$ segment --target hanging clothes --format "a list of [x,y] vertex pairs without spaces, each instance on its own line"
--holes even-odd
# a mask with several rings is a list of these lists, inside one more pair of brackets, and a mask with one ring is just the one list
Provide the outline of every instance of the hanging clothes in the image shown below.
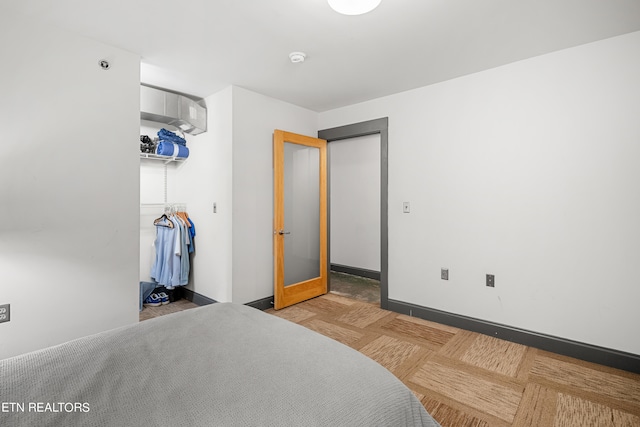
[[154,262],[151,269],[151,278],[159,284],[169,289],[188,284],[188,280],[190,268],[190,260],[189,253],[193,251],[193,238],[195,234],[195,227],[186,212],[167,212],[153,222],[156,227],[155,254]]
[[188,251],[188,246],[190,239],[187,224],[181,215],[176,214],[175,219],[180,231],[180,238],[178,243],[176,246],[176,253],[179,253],[180,261],[178,274],[178,284],[182,286],[187,284],[190,266]]
[[189,232],[191,239],[191,243],[189,247],[189,253],[193,253],[195,250],[195,243],[194,238],[196,234],[195,226],[191,219],[187,217],[187,219],[190,224]]

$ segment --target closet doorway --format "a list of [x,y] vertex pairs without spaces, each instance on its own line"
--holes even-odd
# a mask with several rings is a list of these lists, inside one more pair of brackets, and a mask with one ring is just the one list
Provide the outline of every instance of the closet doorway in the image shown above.
[[388,308],[388,209],[388,117],[319,131],[317,137],[327,140],[329,155],[328,165],[329,209],[328,229],[329,241],[329,258],[333,271],[330,276],[329,291],[332,285],[350,287],[357,292],[363,292],[363,299],[371,298],[369,286],[379,281],[379,301],[382,308]]

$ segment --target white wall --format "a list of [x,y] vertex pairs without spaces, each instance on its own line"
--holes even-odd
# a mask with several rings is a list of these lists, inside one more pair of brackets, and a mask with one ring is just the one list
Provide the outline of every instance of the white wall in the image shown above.
[[380,272],[380,135],[376,134],[330,142],[328,145],[330,170],[330,263]]
[[[640,253],[640,164],[640,127],[637,122],[640,115],[640,31],[516,63],[423,88],[319,114],[320,129],[389,116],[389,298],[609,348],[640,354],[640,343],[636,329],[640,322],[638,272]],[[487,288],[484,284],[486,273],[496,274],[496,288]],[[439,279],[440,267],[449,267],[450,281]],[[402,214],[402,201],[411,201],[411,214]]]
[[[0,69],[0,127],[3,133],[0,158],[0,303],[11,303],[11,322],[0,324],[0,359],[138,321],[138,218],[139,190],[138,160],[139,100],[139,56],[14,16],[3,14],[0,18],[0,55],[3,65]],[[97,64],[102,58],[111,62],[111,69],[105,72]]]
[[233,268],[233,302],[244,303],[268,297],[273,295],[273,259],[272,255],[273,221],[273,176],[272,165],[273,131],[279,129],[310,136],[317,136],[317,113],[234,86],[233,91]]
[[[187,144],[190,150],[190,157],[177,170],[176,185],[171,187],[170,195],[188,204],[188,212],[196,227],[195,252],[192,261],[192,272],[188,289],[221,302],[231,302],[232,276],[232,189],[231,185],[232,171],[232,88],[229,87],[206,98],[208,127],[206,132],[190,138]],[[213,213],[213,202],[216,202],[217,212]]]

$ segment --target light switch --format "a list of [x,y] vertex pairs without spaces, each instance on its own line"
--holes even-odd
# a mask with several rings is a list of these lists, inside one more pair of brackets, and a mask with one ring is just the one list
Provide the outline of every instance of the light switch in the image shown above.
[[403,202],[403,213],[410,213],[410,203],[408,202]]

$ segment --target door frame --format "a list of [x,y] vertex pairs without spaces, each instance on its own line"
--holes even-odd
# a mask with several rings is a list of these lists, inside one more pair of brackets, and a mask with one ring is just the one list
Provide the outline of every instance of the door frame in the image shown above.
[[[380,267],[380,307],[388,310],[388,117],[382,118],[336,127],[318,131],[318,138],[326,140],[328,144],[335,141],[375,134],[380,134],[380,233],[381,238],[380,251],[381,260]],[[327,265],[330,265],[330,230],[331,224],[330,215],[327,217]],[[327,209],[330,213],[330,182],[328,182]],[[327,172],[327,180],[330,181],[330,174]],[[328,285],[330,290],[330,279]]]

